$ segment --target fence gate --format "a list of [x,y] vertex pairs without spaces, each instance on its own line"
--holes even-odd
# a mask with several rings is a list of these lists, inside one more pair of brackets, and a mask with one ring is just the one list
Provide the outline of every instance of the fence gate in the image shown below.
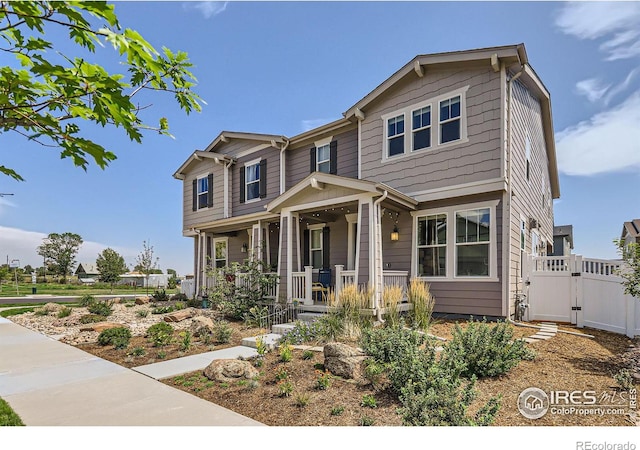
[[527,257],[524,279],[528,282],[527,296],[529,307],[527,313],[527,320],[562,322],[625,334],[629,336],[640,335],[640,309],[639,300],[623,293],[622,278],[617,275],[621,262],[586,258],[576,254],[562,257]]

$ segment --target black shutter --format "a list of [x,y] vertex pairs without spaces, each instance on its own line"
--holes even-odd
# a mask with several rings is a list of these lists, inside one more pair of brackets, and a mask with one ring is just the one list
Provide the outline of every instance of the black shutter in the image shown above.
[[260,173],[259,188],[259,192],[260,198],[265,198],[267,194],[267,161],[268,160],[264,159],[260,161],[259,169]]
[[310,173],[317,171],[316,158],[316,147],[314,147],[310,149]]
[[337,141],[332,141],[330,144],[330,174],[337,174]]
[[323,249],[323,269],[330,269],[330,227],[323,227],[322,231],[322,235],[323,243],[322,241]]
[[246,189],[245,182],[245,166],[243,166],[239,168],[240,190],[240,203],[245,203],[245,187]]
[[306,266],[310,265],[310,231],[306,228],[303,233],[303,266]]
[[192,210],[195,211],[198,209],[197,189],[197,179],[194,179],[192,183]]
[[212,208],[213,204],[213,174],[209,174],[208,177],[208,187],[207,202],[207,206]]

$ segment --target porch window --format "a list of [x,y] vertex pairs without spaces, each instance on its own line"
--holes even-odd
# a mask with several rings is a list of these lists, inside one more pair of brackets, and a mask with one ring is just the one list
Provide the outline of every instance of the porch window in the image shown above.
[[310,262],[314,269],[319,269],[323,268],[323,243],[322,228],[309,230],[309,238]]
[[446,277],[447,231],[447,214],[438,214],[418,218],[417,224],[418,264],[418,276],[433,277]]
[[461,139],[461,98],[459,95],[440,102],[440,143],[442,144]]
[[245,190],[246,196],[246,202],[260,197],[260,162],[254,164],[245,166],[245,174],[246,186]]
[[490,208],[476,209],[456,212],[456,276],[489,276],[490,242]]
[[220,268],[224,267],[228,265],[227,252],[227,239],[219,239],[214,241],[214,246],[215,250],[214,259],[213,263],[215,268]]

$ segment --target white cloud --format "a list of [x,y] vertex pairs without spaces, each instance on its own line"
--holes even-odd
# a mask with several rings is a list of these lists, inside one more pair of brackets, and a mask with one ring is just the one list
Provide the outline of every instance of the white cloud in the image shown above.
[[559,170],[568,175],[580,175],[585,176],[629,170],[640,170],[640,100],[640,91],[637,91],[621,104],[595,115],[588,120],[567,128],[556,135]]
[[15,207],[16,205],[4,197],[0,197],[0,217],[8,207]]
[[304,132],[308,131],[321,126],[327,124],[331,122],[336,119],[311,119],[307,120],[302,120],[301,122],[301,126]]
[[607,91],[610,87],[610,85],[603,86],[601,81],[597,79],[591,78],[576,83],[576,89],[578,94],[586,96],[589,101],[595,102],[602,98]]
[[195,9],[201,12],[205,19],[208,19],[217,15],[225,11],[228,3],[228,1],[199,1],[197,2],[190,2],[184,4],[185,8],[191,9]]
[[623,82],[611,89],[609,91],[604,98],[605,105],[608,105],[615,96],[623,92],[628,89],[631,83],[636,76],[640,72],[640,68],[636,68],[629,73]]
[[613,60],[631,58],[640,55],[640,33],[638,29],[640,25],[640,2],[567,2],[563,6],[555,21],[556,25],[565,33],[576,36],[580,39],[597,39],[613,34],[613,37],[606,37],[605,42],[601,44],[600,49],[608,54],[606,60]]
[[[43,240],[48,235],[44,233],[36,232],[15,228],[0,226],[0,263],[5,263],[7,257],[11,260],[18,259],[21,267],[28,264],[34,267],[39,267],[43,265],[42,257],[37,254],[37,247],[42,244]],[[94,263],[98,254],[108,247],[112,248],[122,255],[127,263],[132,262],[139,251],[122,247],[112,246],[90,241],[84,241],[76,258],[76,262],[89,262]]]

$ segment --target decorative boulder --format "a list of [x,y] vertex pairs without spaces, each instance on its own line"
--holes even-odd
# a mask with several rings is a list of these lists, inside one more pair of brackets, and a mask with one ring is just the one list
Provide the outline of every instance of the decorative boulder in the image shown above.
[[367,358],[362,350],[340,343],[329,343],[324,346],[324,355],[325,359],[324,364],[326,370],[337,376],[347,379],[363,379],[363,361]]
[[135,304],[137,305],[141,305],[148,304],[149,302],[149,297],[137,297],[135,300]]
[[204,370],[204,374],[209,380],[220,382],[232,382],[244,379],[253,379],[259,375],[258,371],[250,362],[236,359],[222,359],[212,361]]
[[108,322],[100,322],[98,323],[90,324],[80,327],[80,332],[86,331],[90,331],[101,332],[107,329],[115,328],[120,327],[126,327],[126,325],[120,323]]
[[61,309],[65,307],[66,306],[56,303],[54,303],[50,302],[45,304],[42,308],[47,310],[50,313],[55,313],[57,314]]
[[183,309],[185,310],[181,310],[171,313],[164,317],[164,321],[167,322],[179,322],[186,319],[193,317],[194,313],[192,309]]
[[190,330],[193,335],[197,337],[203,335],[209,334],[213,332],[214,325],[212,319],[204,316],[197,316],[192,319],[192,322],[190,326]]

